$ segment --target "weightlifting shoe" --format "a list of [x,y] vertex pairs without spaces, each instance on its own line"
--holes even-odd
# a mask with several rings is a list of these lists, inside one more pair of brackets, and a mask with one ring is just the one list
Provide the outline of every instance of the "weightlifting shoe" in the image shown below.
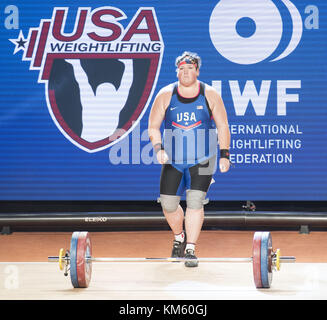
[[194,250],[190,249],[187,249],[184,257],[185,259],[185,266],[188,267],[197,267],[198,265],[198,260],[196,256],[195,255]]
[[184,231],[185,238],[184,236],[184,241],[182,242],[175,240],[174,239],[173,246],[173,247],[171,255],[172,258],[180,258],[184,257],[184,253],[186,245],[186,234]]

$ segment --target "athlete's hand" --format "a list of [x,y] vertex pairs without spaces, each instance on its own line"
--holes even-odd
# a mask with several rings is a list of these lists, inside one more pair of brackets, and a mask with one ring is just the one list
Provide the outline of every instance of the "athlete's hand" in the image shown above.
[[163,164],[167,162],[169,158],[166,152],[164,151],[166,150],[159,150],[156,155],[157,157],[158,162],[161,164]]
[[228,171],[230,167],[230,163],[229,159],[224,158],[220,158],[219,163],[219,167],[221,172],[224,173]]

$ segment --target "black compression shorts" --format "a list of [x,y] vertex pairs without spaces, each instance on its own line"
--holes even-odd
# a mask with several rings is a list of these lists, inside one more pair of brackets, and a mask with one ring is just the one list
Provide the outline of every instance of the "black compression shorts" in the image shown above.
[[212,177],[216,170],[217,164],[217,160],[216,156],[195,165],[190,167],[185,168],[183,171],[177,169],[171,164],[166,164],[162,165],[161,175],[160,180],[160,194],[172,195],[176,195],[181,196],[184,192],[184,191],[189,189],[194,190],[199,190],[207,193],[212,179]]

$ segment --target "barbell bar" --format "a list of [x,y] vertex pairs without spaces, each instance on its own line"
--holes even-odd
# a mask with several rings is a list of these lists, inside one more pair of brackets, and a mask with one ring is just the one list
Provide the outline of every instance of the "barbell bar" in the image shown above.
[[[130,258],[98,257],[92,257],[92,247],[90,237],[88,232],[74,232],[72,236],[70,250],[59,249],[59,256],[48,256],[48,262],[58,262],[60,270],[64,270],[64,275],[68,277],[68,271],[70,271],[72,285],[76,288],[84,288],[88,287],[91,279],[92,267],[92,262],[181,262],[189,260],[185,258],[158,258],[154,257],[144,258],[135,257]],[[221,257],[197,258],[198,262],[225,262],[229,263],[233,262],[237,263],[248,262],[252,262],[254,282],[257,288],[270,288],[272,281],[272,272],[280,270],[281,263],[294,263],[296,259],[294,256],[280,256],[280,248],[273,252],[272,244],[272,240],[270,232],[255,232],[253,239],[252,257],[244,258],[225,258]]]
[[[156,257],[150,258],[152,257],[144,257],[146,258],[141,257],[125,258],[124,257],[120,258],[100,257],[95,258],[93,257],[85,257],[85,261],[98,262],[183,262],[187,260],[186,258],[175,258],[167,257],[169,258],[160,257],[156,258]],[[226,262],[231,263],[233,262],[238,263],[247,262],[245,263],[253,262],[253,257],[245,258],[247,257],[241,258],[225,258],[223,257],[219,258],[211,257],[209,258],[204,257],[196,259],[200,262]],[[279,259],[281,263],[291,263],[295,262],[295,257],[291,256],[281,256]],[[68,258],[63,257],[61,261],[59,256],[49,256],[47,261],[52,262],[68,261],[70,260],[69,256]]]

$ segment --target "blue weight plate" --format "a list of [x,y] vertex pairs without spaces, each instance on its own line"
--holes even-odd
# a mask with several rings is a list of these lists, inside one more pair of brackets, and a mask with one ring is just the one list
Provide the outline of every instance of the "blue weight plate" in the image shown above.
[[79,232],[74,232],[71,239],[70,254],[70,275],[72,284],[74,288],[79,288],[79,286],[77,274],[77,246],[78,242]]
[[270,288],[270,286],[272,281],[271,262],[271,258],[268,256],[271,255],[272,241],[271,235],[270,232],[264,232],[262,233],[261,244],[261,275],[262,287],[265,288]]

